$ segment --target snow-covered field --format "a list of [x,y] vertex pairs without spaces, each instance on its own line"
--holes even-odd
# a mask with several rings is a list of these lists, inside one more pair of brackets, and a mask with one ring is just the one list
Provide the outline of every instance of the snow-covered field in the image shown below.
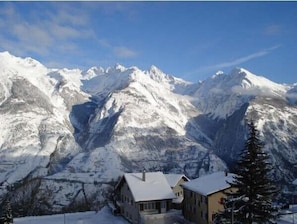
[[63,214],[47,216],[36,216],[32,217],[16,218],[14,219],[14,223],[17,224],[54,224],[52,223],[59,224],[113,224],[128,224],[128,222],[120,216],[115,216],[113,215],[108,207],[104,207],[103,209],[96,213],[97,212],[70,213],[72,214]]
[[[14,221],[15,224],[54,224],[52,223],[59,224],[115,224],[128,224],[128,222],[120,216],[114,216],[111,211],[108,207],[104,207],[103,209],[98,212],[87,212],[77,213],[65,214],[46,216],[39,216],[19,218],[15,218]],[[297,223],[297,213],[293,214],[295,215],[291,214],[284,215],[279,219],[277,221],[278,224],[282,224]]]
[[[99,224],[97,223],[104,224],[128,224],[128,222],[120,216],[114,216],[108,207],[104,207],[101,211],[97,212],[89,212],[77,213],[65,214],[46,216],[39,216],[19,218],[15,218],[14,221],[15,224],[54,224],[52,223],[59,224]],[[282,224],[297,223],[297,213],[293,214],[284,215],[279,219],[277,221],[278,224]]]

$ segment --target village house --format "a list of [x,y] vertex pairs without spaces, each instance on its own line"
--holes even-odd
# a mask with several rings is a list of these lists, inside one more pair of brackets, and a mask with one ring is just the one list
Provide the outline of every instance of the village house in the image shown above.
[[209,224],[213,222],[214,217],[216,213],[224,209],[223,203],[225,196],[224,192],[230,191],[234,191],[228,183],[229,183],[233,180],[234,174],[222,172],[217,172],[212,174],[203,176],[185,183],[182,186],[184,190],[184,199],[183,214],[186,220],[193,222],[197,224]]
[[183,189],[181,185],[184,183],[189,181],[189,180],[185,175],[181,174],[165,174],[165,176],[172,190],[176,196],[176,198],[172,200],[173,205],[172,205],[174,209],[180,209],[182,208],[183,196]]
[[117,185],[115,190],[116,196],[116,204],[120,211],[121,215],[131,222],[136,224],[143,223],[153,223],[149,220],[155,219],[154,223],[158,223],[157,219],[161,223],[172,223],[170,220],[170,216],[167,217],[166,215],[171,208],[172,200],[176,198],[165,176],[162,172],[143,172],[141,173],[125,173],[120,180]]

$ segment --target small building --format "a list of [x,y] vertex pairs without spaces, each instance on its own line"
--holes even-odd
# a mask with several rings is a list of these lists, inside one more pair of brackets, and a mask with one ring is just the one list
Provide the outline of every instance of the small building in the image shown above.
[[[171,209],[172,199],[175,199],[176,197],[167,181],[165,175],[161,172],[143,172],[141,173],[125,173],[117,185],[115,190],[116,196],[116,205],[119,207],[121,215],[123,216],[132,223],[138,224],[141,223],[152,223],[148,221],[151,215],[151,217],[155,215],[155,219],[166,219],[165,215]],[[161,223],[170,223],[165,221]]]
[[183,214],[186,220],[193,222],[197,224],[208,224],[212,223],[214,218],[215,214],[224,209],[223,202],[224,198],[226,197],[224,192],[230,191],[234,191],[228,183],[233,181],[234,174],[223,172],[217,172],[212,174],[204,176],[198,178],[182,184],[184,191],[184,199]]
[[180,209],[182,208],[183,196],[183,189],[181,185],[184,183],[189,181],[189,180],[185,175],[181,174],[165,174],[165,176],[172,190],[176,196],[176,199],[173,199],[172,204],[173,202],[173,208],[176,209]]

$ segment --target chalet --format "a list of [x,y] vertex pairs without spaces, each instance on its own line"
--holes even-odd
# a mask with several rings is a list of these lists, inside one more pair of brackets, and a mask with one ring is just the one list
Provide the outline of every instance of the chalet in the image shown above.
[[189,181],[189,180],[185,175],[181,174],[165,174],[165,176],[172,190],[176,196],[176,198],[172,200],[173,206],[173,208],[177,209],[181,209],[182,208],[183,194],[183,189],[181,185],[184,183]]
[[182,184],[184,191],[184,199],[183,214],[186,219],[197,224],[209,224],[213,222],[214,217],[217,212],[221,211],[225,208],[222,203],[225,197],[224,192],[229,191],[234,191],[228,183],[229,183],[233,180],[234,174],[227,173],[223,172],[217,172],[212,174],[200,177],[191,181]]
[[[176,197],[167,181],[166,176],[161,172],[144,172],[140,173],[125,173],[118,183],[115,190],[116,196],[116,204],[118,207],[122,216],[123,216],[132,223],[151,223],[150,218],[151,217],[166,219],[165,215],[171,208],[172,199],[175,199]],[[164,220],[162,220],[162,223],[171,223]]]

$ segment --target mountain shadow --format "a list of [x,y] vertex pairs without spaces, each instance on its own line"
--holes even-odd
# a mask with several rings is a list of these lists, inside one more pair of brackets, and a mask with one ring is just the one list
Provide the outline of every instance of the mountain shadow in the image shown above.
[[[186,126],[187,136],[192,139],[193,139],[207,148],[211,150],[225,162],[229,168],[229,170],[233,168],[239,156],[240,151],[243,149],[245,141],[246,132],[246,128],[244,120],[246,119],[245,116],[246,111],[249,105],[248,103],[241,105],[241,108],[236,111],[230,116],[225,119],[215,119],[207,114],[203,114],[198,116],[191,119]],[[195,126],[195,129],[200,131],[198,132],[193,131],[193,126]],[[206,136],[201,137],[201,132]]]
[[118,118],[122,111],[122,110],[116,113],[111,116],[95,121],[96,125],[96,130],[90,128],[90,124],[93,122],[96,117],[96,114],[100,112],[104,104],[105,99],[99,102],[96,101],[96,99],[90,98],[90,101],[81,104],[73,105],[70,115],[70,120],[74,128],[74,136],[77,142],[83,149],[88,150],[92,150],[92,149],[104,146],[109,143],[112,136],[114,126],[117,122]]

